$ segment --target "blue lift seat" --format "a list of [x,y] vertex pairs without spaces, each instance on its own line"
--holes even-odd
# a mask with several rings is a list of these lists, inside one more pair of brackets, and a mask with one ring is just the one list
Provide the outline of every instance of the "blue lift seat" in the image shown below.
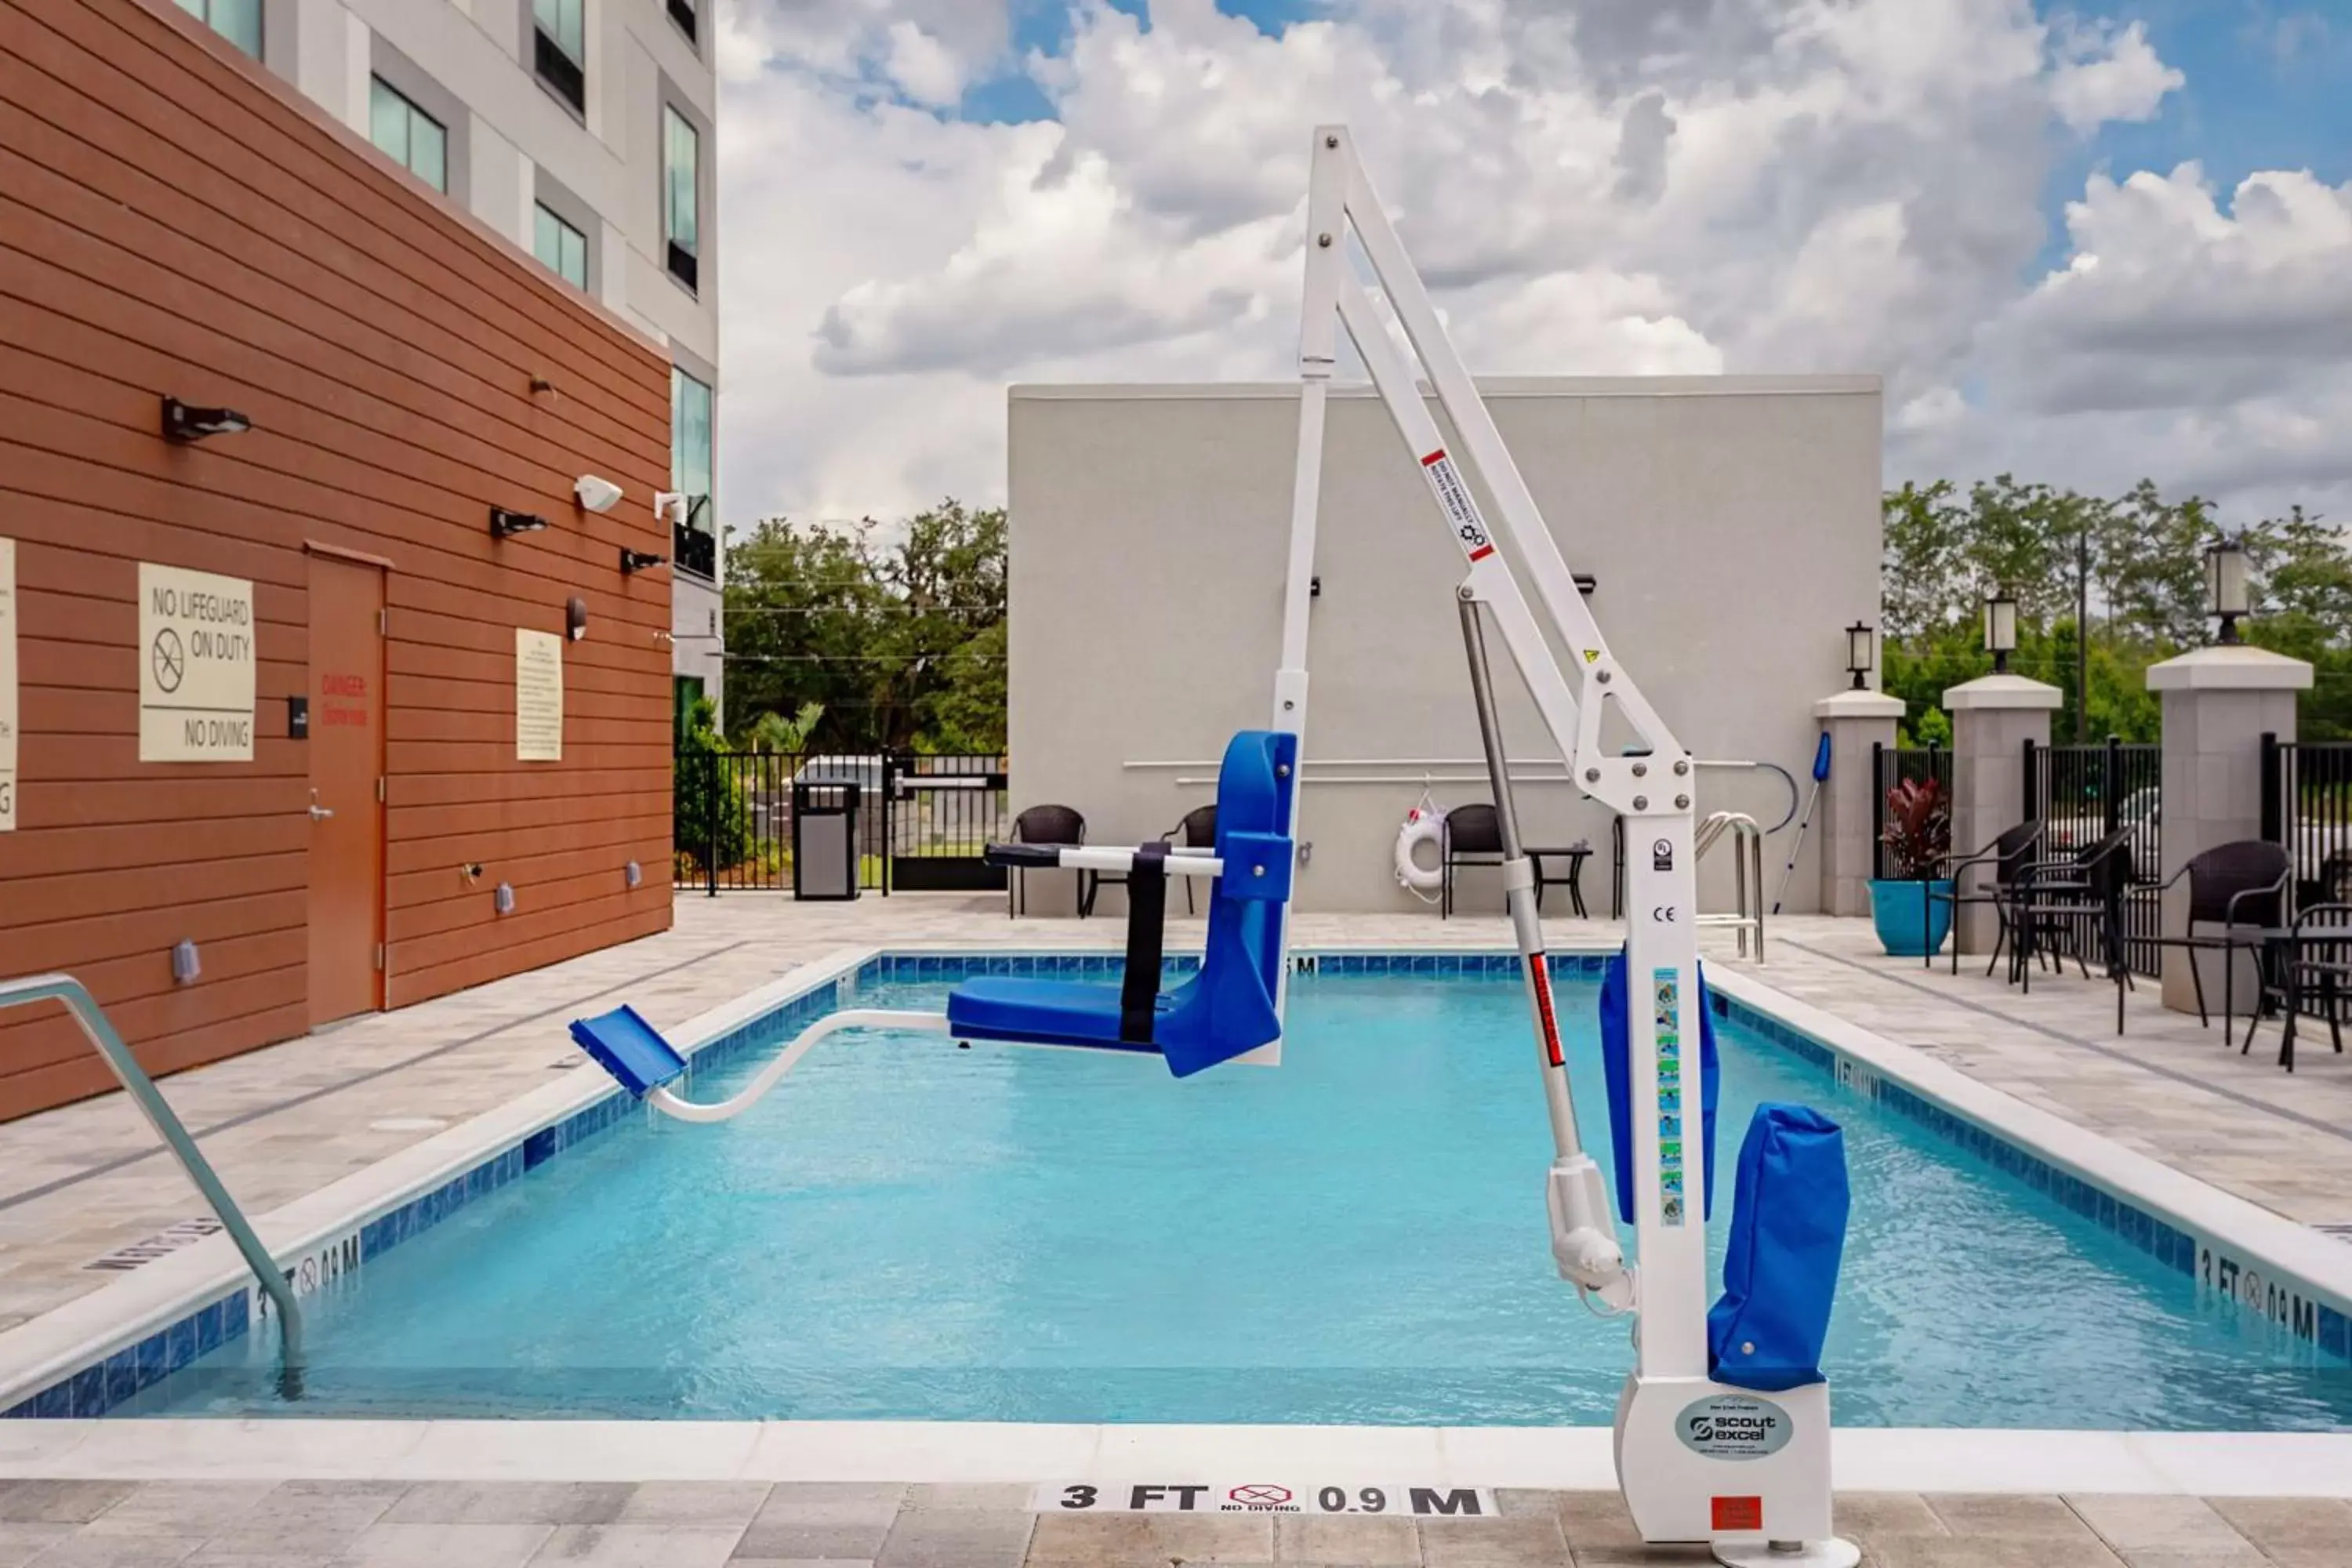
[[950,1033],[960,1038],[1158,1052],[1180,1079],[1237,1057],[1277,1039],[1281,1028],[1275,1006],[1281,958],[1281,910],[1290,896],[1293,872],[1289,780],[1297,757],[1297,737],[1271,731],[1243,731],[1227,746],[1218,780],[1216,851],[1224,873],[1213,883],[1206,949],[1199,973],[1171,991],[1160,991],[1166,846],[1139,849],[1130,882],[1127,976],[1117,985],[1005,976],[972,978],[951,990],[947,1007]]

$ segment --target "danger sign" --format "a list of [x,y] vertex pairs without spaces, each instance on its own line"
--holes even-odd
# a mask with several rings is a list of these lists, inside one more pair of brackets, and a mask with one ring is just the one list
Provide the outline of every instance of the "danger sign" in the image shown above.
[[182,568],[142,563],[139,569],[139,647],[141,690],[141,762],[247,762],[252,760],[257,660],[253,584]]

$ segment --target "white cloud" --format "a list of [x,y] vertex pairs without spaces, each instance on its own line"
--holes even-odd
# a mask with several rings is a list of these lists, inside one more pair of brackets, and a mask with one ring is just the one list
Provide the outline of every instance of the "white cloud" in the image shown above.
[[2165,65],[2147,38],[2145,24],[2136,20],[2119,30],[2108,23],[2086,26],[2069,20],[2061,26],[2055,51],[2058,62],[2052,82],[2051,99],[2063,122],[2077,132],[2089,132],[2110,121],[2142,121],[2154,119],[2166,94],[2186,86],[2185,74]]
[[[728,251],[722,442],[726,516],[894,514],[951,493],[991,500],[1003,491],[1004,384],[1015,380],[1271,379],[1292,374],[1309,126],[1346,119],[1474,369],[1521,374],[1875,371],[1887,376],[1892,471],[2033,472],[2115,489],[2144,474],[2256,500],[2295,484],[2351,489],[2326,434],[2352,416],[2352,384],[2332,372],[2352,323],[2345,196],[2300,175],[2258,175],[2222,206],[2192,172],[2093,180],[2068,216],[2074,258],[2040,285],[2020,283],[2047,238],[2043,191],[2062,131],[2155,113],[2180,81],[2137,25],[2041,24],[2030,0],[1333,0],[1324,18],[1270,38],[1203,0],[1152,0],[1150,27],[1097,0],[1078,0],[1066,49],[1013,63],[1005,0],[744,0],[722,26],[721,234]],[[1049,96],[1060,122],[978,127],[925,110],[1015,63]]]

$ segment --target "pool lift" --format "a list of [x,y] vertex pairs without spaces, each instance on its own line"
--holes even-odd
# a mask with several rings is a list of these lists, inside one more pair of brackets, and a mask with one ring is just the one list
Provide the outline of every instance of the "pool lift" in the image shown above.
[[[1118,986],[994,974],[956,984],[943,1013],[845,1008],[814,1022],[736,1095],[710,1105],[672,1092],[688,1064],[629,1007],[572,1026],[575,1039],[634,1093],[681,1121],[725,1121],[761,1100],[817,1042],[845,1028],[878,1028],[1035,1046],[1160,1054],[1180,1078],[1227,1060],[1278,1063],[1301,752],[1308,707],[1308,629],[1328,397],[1344,325],[1468,566],[1455,596],[1503,843],[1507,901],[1534,1022],[1555,1152],[1546,1193],[1556,1267],[1596,1311],[1635,1316],[1636,1361],[1615,1413],[1614,1451],[1622,1493],[1645,1542],[1705,1543],[1733,1568],[1852,1568],[1860,1552],[1832,1534],[1828,1385],[1817,1368],[1845,1228],[1846,1177],[1836,1125],[1801,1106],[1760,1106],[1741,1150],[1724,1296],[1708,1309],[1705,1218],[1713,1189],[1714,1028],[1697,962],[1693,761],[1615,659],[1371,188],[1344,126],[1316,131],[1308,216],[1299,435],[1281,649],[1271,728],[1235,736],[1221,767],[1213,849],[991,846],[992,864],[1126,873],[1131,895],[1125,974]],[[1579,1133],[1528,862],[1522,852],[1485,642],[1493,623],[1580,790],[1622,815],[1632,840],[1627,944],[1611,963],[1601,1006],[1617,1203]],[[1193,977],[1162,992],[1161,926],[1169,876],[1203,878],[1213,886],[1206,952]],[[1441,432],[1400,346],[1349,261],[1350,231],[1460,438],[1458,453]],[[1500,547],[1517,555],[1567,653],[1565,673]],[[1601,735],[1612,704],[1640,743],[1610,752]],[[1496,501],[1500,544],[1466,479],[1465,458]],[[1617,1219],[1635,1227],[1638,1266],[1620,1247]]]

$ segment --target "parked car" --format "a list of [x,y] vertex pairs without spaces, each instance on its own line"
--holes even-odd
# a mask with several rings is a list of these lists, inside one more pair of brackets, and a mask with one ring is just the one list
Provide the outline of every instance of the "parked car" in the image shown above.
[[[2120,804],[2116,816],[2118,828],[2129,830],[2132,858],[2136,873],[2146,879],[2157,873],[2162,794],[2157,786],[2145,786],[2130,793]],[[2068,812],[2053,812],[2047,826],[2046,842],[2053,854],[2068,853],[2096,842],[2108,832],[2106,814],[2095,804]]]

